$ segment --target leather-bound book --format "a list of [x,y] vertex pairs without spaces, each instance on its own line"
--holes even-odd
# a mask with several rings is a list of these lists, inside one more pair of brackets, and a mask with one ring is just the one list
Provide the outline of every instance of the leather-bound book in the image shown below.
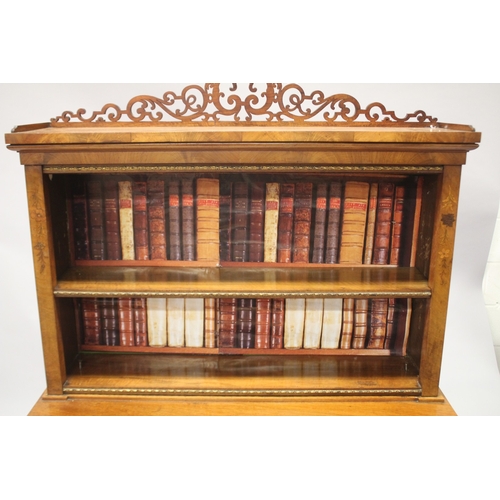
[[249,262],[263,262],[264,258],[264,214],[266,190],[265,183],[261,182],[255,182],[250,185],[250,202],[249,225],[249,244],[248,246]]
[[375,227],[375,237],[372,264],[384,265],[389,263],[389,258],[391,231],[393,213],[394,187],[394,183],[380,183],[379,188],[377,213],[377,217]]
[[148,345],[147,328],[147,316],[146,299],[142,298],[133,298],[134,319],[135,345],[144,347]]
[[148,221],[147,198],[147,183],[142,181],[137,181],[133,183],[133,216],[134,232],[135,254],[136,260],[149,260],[149,236]]
[[205,298],[204,301],[204,343],[205,347],[210,348],[216,348],[216,299],[212,298]]
[[167,300],[167,329],[168,347],[183,347],[185,344],[185,299],[176,297],[172,298],[170,296]]
[[369,299],[355,299],[354,322],[354,327],[351,345],[352,349],[364,349],[366,342],[368,327],[368,313]]
[[368,211],[367,220],[365,245],[363,263],[366,264],[372,264],[374,242],[375,228],[377,209],[378,187],[378,183],[371,183],[370,188]]
[[196,182],[197,245],[197,250],[196,252],[198,261],[219,261],[219,245],[219,179],[198,178]]
[[271,324],[270,339],[271,349],[282,349],[284,344],[284,321],[285,299],[273,299],[271,307]]
[[72,216],[75,252],[75,260],[90,260],[90,247],[88,221],[88,210],[86,188],[86,184],[82,176],[72,176],[75,177],[72,184]]
[[255,299],[238,299],[237,304],[237,341],[236,346],[243,349],[249,349],[254,347],[254,335]]
[[101,345],[101,322],[100,305],[97,299],[91,299],[83,298],[82,303],[83,329],[83,343],[86,345]]
[[313,187],[312,183],[305,183],[301,182],[296,184],[294,220],[293,231],[293,245],[292,262],[301,263],[309,263],[310,259],[310,255],[312,211],[312,199]]
[[342,309],[343,303],[342,299],[333,299],[325,298],[323,301],[323,321],[321,341],[321,348],[328,349],[335,349],[339,348],[340,339],[342,327]]
[[193,261],[197,258],[195,254],[196,248],[194,218],[194,198],[193,179],[190,178],[181,180],[181,194],[182,216],[182,226],[181,230],[182,234],[182,259],[185,261]]
[[107,259],[110,260],[121,260],[121,254],[120,232],[119,221],[118,187],[117,181],[109,179],[104,181],[104,208],[105,230],[106,251]]
[[89,215],[89,230],[90,252],[90,256],[92,260],[106,260],[105,241],[104,214],[103,192],[101,181],[95,181],[91,180],[87,184]]
[[232,219],[233,214],[232,211],[232,182],[223,180],[220,185],[220,258],[221,262],[227,262],[231,261],[231,253],[232,245],[231,247]]
[[394,338],[396,334],[395,327],[395,320],[396,298],[389,298],[388,301],[387,313],[386,326],[386,331],[383,348],[386,349],[391,349],[394,342]]
[[166,222],[165,199],[165,181],[157,179],[151,179],[147,181],[148,199],[149,204],[148,207],[149,234],[150,240],[150,254],[151,260],[167,260],[166,233]]
[[235,182],[233,186],[233,220],[232,239],[232,262],[248,262],[248,248],[249,226],[248,222],[249,216],[249,203],[248,184],[245,182]]
[[132,181],[118,181],[119,199],[120,238],[123,260],[135,260],[134,232],[133,227],[133,212],[132,203],[133,199],[132,192]]
[[182,260],[181,239],[181,226],[180,189],[180,180],[170,180],[168,186],[169,194],[168,192],[169,234],[169,256],[170,260]]
[[265,215],[264,218],[264,262],[276,262],[277,258],[278,219],[279,209],[279,205],[280,187],[279,183],[266,183]]
[[203,298],[185,298],[185,343],[186,347],[203,347],[204,343],[204,313],[205,307]]
[[370,323],[369,336],[367,344],[367,348],[372,349],[383,349],[386,335],[388,304],[388,299],[371,299]]
[[167,344],[167,299],[163,298],[146,298],[147,310],[147,319],[148,341],[149,346],[154,347],[165,347]]
[[266,349],[270,348],[271,320],[271,311],[272,299],[266,298],[262,299],[256,299],[255,335],[255,348],[260,349]]
[[277,262],[282,263],[288,263],[292,262],[292,246],[293,224],[294,209],[295,189],[295,184],[289,184],[287,183],[280,186],[280,197],[279,206],[278,229],[277,254]]
[[343,217],[341,235],[339,263],[346,264],[362,264],[363,260],[363,255],[369,191],[370,183],[353,181],[345,184],[343,211]]
[[325,248],[325,262],[331,264],[338,263],[339,255],[340,226],[341,212],[342,184],[338,181],[330,182],[329,191],[329,195],[327,207],[327,228]]
[[354,299],[343,299],[342,331],[340,345],[341,349],[351,349],[352,338],[353,334],[354,326]]
[[325,250],[327,201],[327,185],[323,183],[317,185],[314,208],[314,229],[313,240],[312,263],[324,263],[325,259]]
[[99,299],[101,308],[102,341],[103,344],[107,346],[119,346],[120,344],[119,324],[118,317],[118,300],[111,298],[109,299],[105,298],[103,299]]
[[301,298],[287,298],[285,302],[284,333],[284,349],[301,349],[303,346],[305,311],[305,299]]
[[229,298],[221,298],[219,301],[219,312],[218,316],[219,320],[219,348],[229,348],[236,347],[236,325],[237,303],[237,299]]
[[403,216],[405,192],[404,186],[395,186],[395,192],[392,223],[391,246],[389,261],[389,264],[394,265],[399,265],[400,259],[402,228]]
[[120,344],[122,346],[135,346],[134,322],[134,314],[133,299],[129,298],[120,298],[118,301],[118,316],[119,322]]
[[323,323],[323,313],[324,301],[320,298],[307,298],[305,301],[305,313],[304,336],[303,347],[306,349],[316,349],[320,348]]

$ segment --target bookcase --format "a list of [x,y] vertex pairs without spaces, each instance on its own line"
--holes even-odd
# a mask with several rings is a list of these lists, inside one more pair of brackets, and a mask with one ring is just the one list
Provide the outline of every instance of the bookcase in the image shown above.
[[133,97],[124,108],[110,103],[97,112],[65,112],[48,123],[19,126],[5,136],[9,149],[19,152],[25,172],[47,388],[31,414],[311,414],[454,414],[439,388],[461,169],[468,151],[478,148],[481,135],[470,126],[442,123],[420,110],[400,118],[377,102],[364,107],[351,95],[325,95],[319,90],[307,95],[299,85],[232,86],[224,92],[221,84],[190,85],[180,93]]

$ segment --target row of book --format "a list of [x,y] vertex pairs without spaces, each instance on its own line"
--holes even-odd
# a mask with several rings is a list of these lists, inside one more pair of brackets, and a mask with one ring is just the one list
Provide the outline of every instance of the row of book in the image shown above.
[[74,182],[72,196],[72,221],[76,260],[152,260],[244,262],[377,264],[410,265],[410,250],[418,224],[415,206],[416,190],[408,183],[343,181],[338,180],[288,183],[202,178],[123,180],[108,175],[104,180],[94,177],[89,180],[78,179]]
[[186,347],[262,349],[377,349],[404,350],[408,334],[411,314],[411,299],[341,299],[305,298],[272,299],[224,298],[218,299],[204,298],[101,298],[95,299],[80,299],[84,345],[159,347]]

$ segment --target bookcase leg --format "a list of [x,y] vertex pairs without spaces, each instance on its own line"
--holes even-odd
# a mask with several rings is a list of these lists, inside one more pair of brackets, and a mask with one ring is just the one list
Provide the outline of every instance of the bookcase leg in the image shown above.
[[61,332],[53,290],[56,283],[56,274],[54,257],[52,231],[49,205],[44,186],[44,181],[41,166],[28,165],[25,169],[31,237],[41,332],[47,380],[47,394],[62,394],[62,387],[66,377],[61,337]]
[[429,282],[432,292],[423,338],[422,355],[420,362],[420,375],[422,387],[422,396],[427,397],[437,396],[439,391],[438,387],[446,321],[451,273],[453,250],[455,234],[461,171],[461,166],[445,166],[438,188],[438,198],[436,204],[435,220],[429,272]]

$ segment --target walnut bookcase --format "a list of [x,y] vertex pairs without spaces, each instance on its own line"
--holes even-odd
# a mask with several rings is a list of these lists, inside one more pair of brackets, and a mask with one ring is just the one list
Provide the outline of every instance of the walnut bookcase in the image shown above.
[[[187,87],[180,95],[168,91],[163,97],[141,96],[132,99],[124,110],[112,103],[91,114],[66,112],[49,123],[20,126],[5,136],[9,149],[19,152],[25,170],[47,389],[31,414],[454,414],[439,388],[439,383],[453,251],[461,168],[469,151],[477,148],[481,135],[468,126],[444,124],[420,110],[401,119],[377,102],[363,109],[356,99],[344,94],[325,96],[320,90],[308,95],[297,85],[268,84],[263,92],[252,85],[239,93],[235,83],[224,96],[218,83]],[[79,179],[108,180],[161,179],[167,182],[186,176],[249,183],[312,183],[316,192],[319,183],[402,185],[406,192],[400,261],[379,263],[337,259],[333,262],[229,262],[219,259],[194,260],[113,260],[77,259],[72,191]],[[214,344],[190,347],[102,345],[87,345],[81,300],[111,299],[175,298],[276,300],[307,299],[335,299],[346,302],[369,304],[391,300],[404,319],[394,331],[394,341],[375,349],[363,348],[289,349],[286,344],[274,349],[264,346],[218,346],[217,325]],[[309,250],[313,252],[313,229],[319,208],[313,198]],[[352,321],[376,322],[374,309],[357,318],[357,308]],[[339,246],[348,223],[340,219]],[[396,221],[393,215],[387,227],[393,230]]]

